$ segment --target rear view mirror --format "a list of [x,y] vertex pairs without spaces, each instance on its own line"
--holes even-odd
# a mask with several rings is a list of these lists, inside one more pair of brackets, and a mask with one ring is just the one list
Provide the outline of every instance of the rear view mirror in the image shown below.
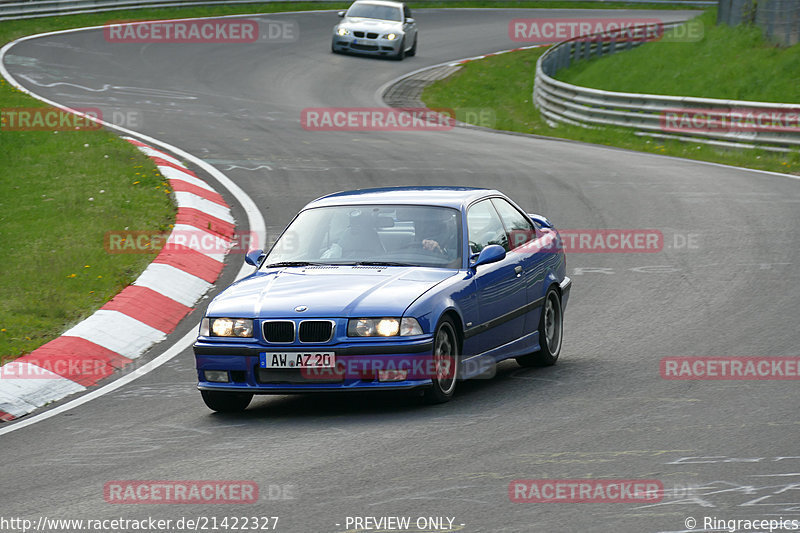
[[340,17],[344,17],[346,12],[344,11],[340,11],[336,14]]
[[255,249],[257,250],[252,250],[248,252],[245,256],[245,262],[250,265],[257,267],[260,261],[265,255],[263,249]]
[[481,265],[497,262],[503,260],[506,256],[506,251],[502,246],[495,244],[487,246],[480,252],[475,260],[471,262],[470,267],[474,268]]

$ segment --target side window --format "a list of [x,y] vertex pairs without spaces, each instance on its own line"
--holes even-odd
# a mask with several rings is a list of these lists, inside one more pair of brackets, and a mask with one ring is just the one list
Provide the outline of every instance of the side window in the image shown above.
[[492,202],[499,213],[503,223],[508,233],[508,239],[512,250],[517,248],[535,239],[536,235],[535,229],[525,217],[513,206],[504,199],[494,198]]
[[413,17],[410,9],[408,6],[404,6],[404,18],[406,19],[411,18]]
[[490,244],[497,244],[503,246],[508,252],[509,248],[505,229],[497,213],[490,200],[483,200],[470,207],[467,214],[467,219],[470,249],[470,253],[477,253]]

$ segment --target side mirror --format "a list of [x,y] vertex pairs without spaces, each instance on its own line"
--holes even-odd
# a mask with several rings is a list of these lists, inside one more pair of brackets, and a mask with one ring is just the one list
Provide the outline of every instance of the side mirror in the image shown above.
[[250,265],[258,267],[259,263],[264,256],[264,251],[261,249],[255,249],[257,250],[252,250],[248,252],[245,256],[245,262]]
[[534,214],[529,213],[528,216],[537,224],[542,227],[550,229],[554,229],[554,225],[545,217],[540,215]]
[[475,260],[471,262],[470,267],[475,268],[481,265],[497,262],[503,260],[506,256],[506,251],[502,246],[494,244],[487,246],[480,252]]
[[337,14],[339,18],[344,17],[346,12],[344,11],[339,11]]
[[415,19],[410,17],[408,18],[406,18],[405,22],[408,24],[413,24],[415,23]]

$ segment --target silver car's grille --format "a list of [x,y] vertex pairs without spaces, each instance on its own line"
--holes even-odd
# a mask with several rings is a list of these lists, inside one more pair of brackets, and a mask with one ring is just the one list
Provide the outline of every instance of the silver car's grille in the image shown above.
[[361,31],[355,31],[354,30],[353,35],[358,38],[364,38],[366,35],[366,38],[373,39],[377,39],[378,37],[378,33],[376,33],[370,32],[365,34],[365,32]]
[[378,38],[378,34],[376,33],[368,33],[366,34],[367,38],[372,39],[376,39]]
[[375,45],[365,45],[358,43],[354,43],[350,45],[351,48],[356,50],[371,51],[375,51],[379,50],[379,47]]
[[331,321],[317,321],[307,320],[301,322],[299,328],[299,338],[300,342],[309,343],[321,343],[329,341],[331,339],[333,331],[333,325]]

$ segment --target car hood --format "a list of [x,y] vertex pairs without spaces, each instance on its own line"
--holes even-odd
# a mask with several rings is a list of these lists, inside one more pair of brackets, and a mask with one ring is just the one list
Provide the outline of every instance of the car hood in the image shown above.
[[399,22],[357,17],[351,18],[348,17],[342,20],[339,25],[340,27],[344,27],[352,31],[360,31],[379,32],[377,33],[394,31],[395,32],[402,30],[402,23]]
[[[334,317],[377,316],[401,316],[407,307],[422,294],[456,273],[452,270],[418,267],[321,266],[317,267],[294,267],[258,272],[232,285],[213,300],[209,306],[207,314],[211,316],[230,316],[248,318]],[[299,306],[308,307],[302,314],[294,309]]]

